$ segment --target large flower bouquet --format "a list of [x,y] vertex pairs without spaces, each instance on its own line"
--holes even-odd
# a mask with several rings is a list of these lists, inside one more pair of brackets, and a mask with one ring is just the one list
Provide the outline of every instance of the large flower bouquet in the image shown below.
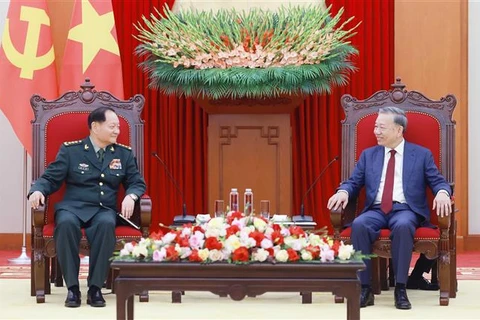
[[348,260],[360,254],[355,252],[352,245],[347,245],[342,242],[331,240],[322,230],[315,232],[307,232],[297,226],[286,226],[268,221],[263,218],[252,215],[246,216],[239,212],[231,212],[224,218],[220,217],[211,219],[205,223],[197,225],[188,224],[176,229],[172,229],[168,232],[153,233],[150,237],[139,242],[130,242],[125,244],[123,249],[116,253],[114,260],[155,262],[180,261],[185,261],[207,263],[221,262],[236,263],[268,262],[274,263],[279,262],[317,261],[326,262],[337,260]]
[[352,17],[341,23],[343,8],[334,16],[330,16],[330,8],[312,5],[282,7],[277,11],[265,11],[255,7],[248,11],[222,10],[215,12],[184,11],[174,15],[166,6],[163,17],[157,12],[136,25],[139,33],[135,36],[141,43],[137,48],[138,55],[147,57],[141,66],[149,76],[151,86],[168,94],[217,98],[252,98],[273,97],[285,94],[309,94],[317,92],[329,92],[332,85],[346,85],[349,73],[355,69],[349,58],[358,52],[348,40],[354,33],[356,26],[346,29]]

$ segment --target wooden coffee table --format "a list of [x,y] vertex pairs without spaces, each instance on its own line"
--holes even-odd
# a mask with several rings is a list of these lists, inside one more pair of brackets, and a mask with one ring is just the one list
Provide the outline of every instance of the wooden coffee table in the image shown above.
[[207,264],[183,262],[176,263],[170,262],[157,263],[114,261],[110,267],[117,269],[118,275],[115,281],[115,289],[117,304],[117,319],[134,319],[134,294],[138,294],[146,290],[157,290],[177,292],[188,291],[208,291],[221,296],[230,296],[233,300],[240,301],[247,296],[252,297],[269,292],[299,292],[307,296],[314,292],[331,292],[337,296],[347,298],[347,319],[360,319],[360,296],[361,288],[357,273],[365,268],[363,261],[358,261],[323,263],[279,263],[275,264],[263,263],[245,264],[241,265],[224,263],[217,263]]

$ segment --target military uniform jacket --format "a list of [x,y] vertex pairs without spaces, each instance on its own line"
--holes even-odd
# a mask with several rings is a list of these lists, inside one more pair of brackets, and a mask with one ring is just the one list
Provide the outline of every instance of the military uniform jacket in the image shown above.
[[77,215],[81,220],[85,222],[92,218],[101,208],[109,208],[118,212],[117,199],[120,184],[123,184],[126,194],[134,194],[140,197],[145,193],[146,185],[144,180],[139,171],[131,148],[118,144],[106,146],[103,163],[98,159],[89,137],[82,140],[64,143],[61,147],[54,162],[49,165],[43,175],[33,185],[30,192],[39,191],[46,196],[58,190],[65,181],[66,189],[63,200],[55,205],[55,210],[67,210]]

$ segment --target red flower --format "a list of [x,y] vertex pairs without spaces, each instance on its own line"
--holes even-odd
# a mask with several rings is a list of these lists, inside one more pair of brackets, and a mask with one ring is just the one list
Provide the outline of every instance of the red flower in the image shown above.
[[198,254],[198,250],[197,249],[193,249],[195,250],[192,250],[192,252],[189,257],[189,261],[192,262],[202,262],[202,260],[199,256]]
[[177,243],[182,247],[189,247],[189,240],[185,237],[181,237],[177,236],[176,240],[176,244]]
[[217,238],[213,237],[207,237],[205,241],[205,248],[212,250],[216,249],[218,250],[222,249],[223,246],[221,242],[219,242]]
[[262,240],[265,239],[265,234],[261,232],[257,231],[254,231],[250,233],[249,236],[250,237],[256,240],[256,246],[260,247],[261,245]]
[[150,234],[149,238],[151,238],[153,240],[160,240],[164,235],[164,234],[160,229],[158,232],[154,232],[151,234]]
[[269,256],[272,257],[274,256],[274,249],[272,248],[266,248],[268,249],[264,249],[269,252]]
[[287,251],[289,257],[288,261],[297,261],[301,258],[299,256],[295,250],[291,248],[288,248]]
[[277,231],[272,232],[271,236],[272,242],[276,245],[283,245],[284,243],[284,238],[280,231],[279,230]]
[[179,260],[179,256],[177,251],[176,251],[174,246],[170,246],[166,248],[166,260],[172,261],[176,261]]
[[305,236],[305,232],[301,227],[297,226],[290,226],[289,229],[291,236],[295,236],[296,238],[300,238]]
[[310,245],[304,249],[311,253],[313,259],[317,259],[319,257],[320,253],[320,248],[318,246],[314,246]]
[[244,217],[244,216],[241,212],[235,211],[237,212],[232,212],[230,216],[227,217],[227,222],[230,226],[235,219],[240,219]]
[[229,227],[226,230],[226,237],[228,240],[228,237],[235,234],[240,231],[240,229],[237,225],[233,225]]
[[199,231],[203,233],[204,233],[204,229],[200,226],[196,225],[198,226],[194,226],[192,230],[192,233],[196,233],[194,232]]
[[331,248],[334,252],[334,256],[337,257],[339,252],[340,242],[341,241],[335,240],[332,246],[331,247]]
[[249,252],[247,248],[245,247],[240,247],[232,252],[232,259],[233,261],[244,262],[248,262],[250,258]]

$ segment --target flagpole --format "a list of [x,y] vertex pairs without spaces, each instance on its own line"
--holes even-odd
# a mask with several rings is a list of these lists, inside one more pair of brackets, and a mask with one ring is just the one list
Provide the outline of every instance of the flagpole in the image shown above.
[[9,259],[9,262],[13,264],[30,264],[31,260],[26,253],[26,239],[27,219],[26,200],[27,178],[27,152],[25,148],[23,148],[24,152],[23,171],[23,189],[22,200],[23,206],[22,204],[23,214],[23,240],[21,252],[20,256],[16,258]]

